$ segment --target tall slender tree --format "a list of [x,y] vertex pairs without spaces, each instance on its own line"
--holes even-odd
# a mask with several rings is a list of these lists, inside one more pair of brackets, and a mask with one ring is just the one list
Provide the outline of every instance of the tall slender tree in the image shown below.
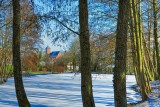
[[130,8],[129,6],[130,10],[130,19],[129,17],[130,23],[129,22],[130,26],[130,32],[131,46],[132,51],[133,63],[133,70],[136,78],[137,84],[139,84],[138,81],[139,83],[138,79],[137,68],[137,61],[136,57],[137,59],[136,48],[136,43],[135,34],[134,29],[135,31],[134,26],[134,22],[133,13],[132,4],[132,0],[130,0],[130,6],[129,4]]
[[[132,44],[134,44],[134,54],[136,55],[133,55],[135,63],[134,64],[134,65],[136,69],[135,74],[137,81],[138,85],[140,86],[140,90],[142,97],[142,99],[143,101],[147,99],[148,95],[149,94],[151,89],[149,80],[152,79],[153,75],[152,77],[151,72],[149,72],[149,65],[146,60],[146,55],[148,55],[149,57],[149,52],[148,52],[146,47],[147,47],[144,37],[143,32],[142,22],[141,5],[141,1],[139,0],[130,0],[130,18],[131,24],[130,22],[131,27],[131,31],[132,31],[131,35],[133,39],[132,40]],[[145,48],[147,53],[143,52],[145,51]],[[150,61],[150,56],[149,58]]]
[[22,77],[21,66],[20,51],[20,39],[21,41],[20,32],[20,5],[19,0],[12,0],[13,12],[13,64],[14,70],[13,68],[14,76],[15,86],[17,99],[20,107],[30,107],[30,104],[27,98],[24,88]]
[[82,95],[83,107],[95,107],[95,106],[92,90],[92,80],[91,76],[90,59],[91,61],[90,54],[90,45],[89,40],[90,36],[88,26],[88,0],[79,0],[79,16],[80,32],[80,37],[79,35],[80,40],[80,44],[81,58],[81,69],[80,67],[81,75],[81,91]]
[[115,107],[127,107],[126,94],[126,64],[127,48],[127,37],[128,21],[129,17],[128,19],[129,12],[128,10],[129,0],[119,0],[119,9],[118,18],[117,29],[116,42],[115,59],[114,77],[114,93]]
[[157,73],[158,75],[154,78],[157,79],[159,78],[160,80],[160,63],[159,50],[158,36],[158,4],[157,0],[153,0],[153,9],[154,23],[154,28],[153,32],[154,38],[155,48],[157,63]]

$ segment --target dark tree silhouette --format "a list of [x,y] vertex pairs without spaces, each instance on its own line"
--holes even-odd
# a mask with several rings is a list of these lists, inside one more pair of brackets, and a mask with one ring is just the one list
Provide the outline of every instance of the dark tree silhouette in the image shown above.
[[91,62],[90,53],[90,45],[89,38],[90,38],[88,26],[88,0],[79,0],[79,16],[80,32],[80,36],[79,34],[80,42],[81,59],[81,69],[80,67],[81,75],[81,91],[82,95],[83,107],[95,107],[95,106],[92,90],[92,80],[91,75],[90,60]]
[[119,9],[118,18],[117,29],[116,42],[115,59],[114,77],[114,93],[115,107],[127,107],[126,94],[126,64],[127,48],[127,36],[128,22],[128,18],[129,12],[128,10],[129,0],[119,0]]
[[20,18],[21,20],[20,15],[20,5],[19,0],[12,0],[13,12],[13,65],[14,69],[13,70],[14,74],[15,86],[17,99],[20,107],[30,107],[30,104],[28,100],[24,89],[22,77],[21,66],[20,51]]

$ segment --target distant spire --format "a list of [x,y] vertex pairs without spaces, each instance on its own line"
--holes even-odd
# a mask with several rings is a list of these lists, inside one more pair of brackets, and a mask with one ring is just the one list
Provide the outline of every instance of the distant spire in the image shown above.
[[51,47],[47,46],[46,49]]
[[50,51],[51,49],[48,45],[46,48],[46,54],[50,54]]

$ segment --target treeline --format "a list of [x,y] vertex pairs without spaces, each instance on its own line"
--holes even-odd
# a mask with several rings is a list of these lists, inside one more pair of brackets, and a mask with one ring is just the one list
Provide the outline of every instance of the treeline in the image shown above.
[[[36,50],[39,48],[42,43],[42,41],[40,38],[39,31],[40,33],[40,26],[38,22],[37,16],[35,14],[33,9],[30,5],[28,1],[29,0],[23,0],[25,1],[21,1],[21,7],[20,14],[21,12],[20,20],[21,18],[20,25],[20,40],[21,48],[20,50],[21,54],[22,66],[22,70],[27,70],[33,68],[35,71],[36,64],[38,60],[37,54]],[[13,21],[13,12],[12,1],[10,0],[1,0],[0,5],[0,20],[1,24],[0,29],[0,70],[0,76],[1,82],[7,81],[7,80],[13,73],[13,67],[12,63],[13,55],[13,49],[12,51],[13,45]]]
[[[108,72],[108,73],[112,73],[114,66],[114,56],[115,44],[115,40],[116,34],[114,33],[110,33],[112,34],[104,35],[91,35],[90,40],[91,59],[91,72],[103,73]],[[76,40],[72,42],[68,51],[64,52],[64,54],[62,58],[62,61],[64,61],[64,64],[67,65],[67,70],[69,70],[75,72],[77,71],[80,72],[80,44],[78,39],[76,39]],[[127,71],[130,72],[131,70]]]
[[[129,0],[131,1],[120,0],[119,3],[119,10],[118,19],[117,30],[116,43],[115,58],[114,79],[115,104],[116,107],[120,107],[121,106],[126,107],[126,69],[127,61],[126,63],[127,55],[127,38],[128,32],[130,37],[130,38],[133,63],[134,71],[137,82],[139,86],[143,101],[147,99],[149,94],[151,91],[150,81],[160,79],[159,64],[159,56],[158,33],[158,2],[157,0],[149,1],[144,2],[140,0]],[[145,14],[148,19],[145,23],[143,19],[144,19],[142,14]],[[148,6],[148,10],[144,12],[143,8],[144,6]],[[154,38],[152,44],[151,43],[151,37]],[[146,30],[145,26],[146,28],[146,23],[148,25]],[[125,21],[128,20],[128,22]]]

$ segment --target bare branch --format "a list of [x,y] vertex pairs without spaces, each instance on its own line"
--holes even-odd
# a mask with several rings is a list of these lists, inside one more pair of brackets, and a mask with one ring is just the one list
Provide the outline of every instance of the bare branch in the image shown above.
[[55,20],[56,21],[62,25],[70,31],[76,34],[76,35],[80,35],[80,34],[69,27],[59,20],[57,20],[59,19],[53,16],[45,15],[38,15],[38,17],[42,18],[46,18]]
[[2,28],[11,23],[12,21],[11,19],[9,22],[1,26],[0,28]]

